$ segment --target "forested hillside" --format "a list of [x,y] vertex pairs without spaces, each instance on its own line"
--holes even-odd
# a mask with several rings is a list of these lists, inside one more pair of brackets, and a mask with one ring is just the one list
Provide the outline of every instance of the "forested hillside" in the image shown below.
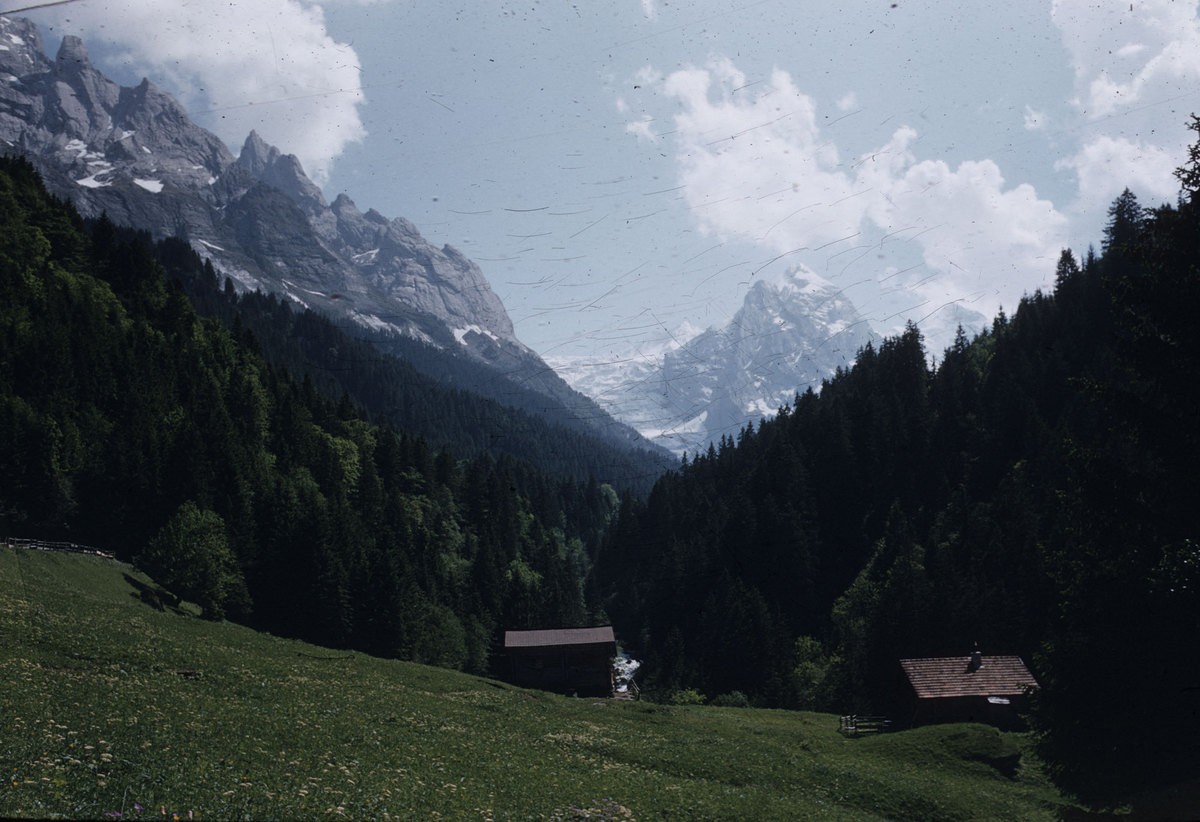
[[1174,776],[1198,765],[1192,741],[1200,731],[1200,660],[1190,647],[1200,627],[1200,549],[1195,531],[1200,283],[1200,148],[1193,147],[1179,204],[1146,210],[1129,191],[1113,203],[1100,254],[1062,252],[1052,294],[1035,293],[971,340],[964,333],[931,364],[917,328],[861,351],[855,365],[795,399],[774,418],[726,439],[663,475],[645,498],[636,492],[648,463],[616,456],[526,413],[440,387],[319,318],[263,295],[238,295],[184,245],[81,220],[69,205],[47,197],[30,165],[0,160],[0,530],[11,535],[71,539],[116,551],[215,618],[225,615],[274,632],[390,656],[485,672],[500,629],[584,623],[611,615],[624,642],[643,658],[653,694],[691,687],[713,698],[740,692],[756,704],[884,713],[892,708],[899,657],[965,654],[977,641],[986,653],[1020,653],[1042,683],[1031,719],[1043,753],[1062,786],[1093,793]]
[[[591,548],[613,514],[617,496],[609,486],[570,477],[565,460],[549,475],[483,442],[462,456],[395,427],[386,420],[411,418],[382,408],[370,422],[345,393],[340,403],[323,397],[312,379],[300,379],[269,363],[244,317],[255,311],[279,316],[281,325],[254,322],[271,344],[296,346],[347,345],[331,328],[261,296],[242,303],[215,290],[215,273],[208,269],[209,304],[221,303],[234,330],[195,314],[179,278],[168,280],[157,255],[177,272],[199,262],[179,243],[157,246],[104,220],[85,224],[68,204],[47,197],[36,174],[25,161],[1,160],[0,169],[0,528],[5,534],[71,540],[102,547],[142,566],[175,593],[199,601],[210,618],[226,615],[272,631],[330,645],[479,671],[486,670],[498,630],[587,623],[589,617],[581,586]],[[393,388],[387,399],[442,418],[455,439],[451,394],[414,379]],[[460,429],[521,426],[551,444],[568,442],[517,412],[492,417],[495,404],[465,400]],[[392,375],[400,366],[377,359],[365,363]],[[317,329],[312,338],[301,335],[303,322]],[[322,389],[341,385],[318,376]]]
[[[256,291],[238,294],[232,283],[182,241],[174,238],[155,243],[145,233],[113,228],[124,242],[138,244],[163,267],[166,278],[181,283],[197,313],[217,319],[275,367],[311,381],[318,394],[331,398],[345,397],[375,420],[389,422],[409,435],[422,437],[434,451],[446,447],[460,458],[489,454],[498,459],[511,457],[555,478],[589,478],[643,494],[674,461],[664,452],[625,441],[616,424],[610,439],[601,439],[582,421],[602,414],[594,405],[569,408],[538,391],[518,385],[472,359],[407,338],[374,333],[357,325],[346,327],[320,313],[296,306],[285,298]],[[568,417],[578,415],[574,425]]]
[[1196,531],[1200,325],[1200,206],[1195,149],[1189,167],[1179,171],[1187,191],[1178,206],[1144,210],[1128,190],[1112,206],[1101,255],[1061,253],[1053,293],[1028,295],[1010,318],[1002,314],[971,341],[962,333],[932,368],[916,327],[861,352],[854,366],[795,399],[778,417],[709,448],[660,480],[645,503],[628,498],[597,562],[596,575],[620,634],[645,658],[649,685],[662,692],[690,687],[712,697],[738,690],[760,704],[880,713],[893,709],[900,657],[966,655],[977,641],[986,653],[1018,653],[1029,661],[1042,686],[1032,720],[1057,777],[1069,788],[1100,791],[1177,774],[1196,763],[1194,740],[1200,729],[1200,658],[1190,649],[1200,628],[1200,549]]

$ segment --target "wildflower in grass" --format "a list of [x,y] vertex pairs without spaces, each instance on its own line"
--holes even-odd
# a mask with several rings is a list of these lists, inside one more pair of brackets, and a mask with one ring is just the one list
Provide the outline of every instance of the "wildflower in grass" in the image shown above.
[[589,808],[573,807],[557,812],[550,818],[555,822],[581,822],[594,820],[598,822],[634,822],[632,811],[609,798],[600,800],[594,800]]

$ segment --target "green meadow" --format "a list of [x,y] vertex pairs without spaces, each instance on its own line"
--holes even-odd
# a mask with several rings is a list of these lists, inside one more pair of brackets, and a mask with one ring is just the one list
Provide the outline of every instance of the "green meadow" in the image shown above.
[[1026,739],[979,725],[941,726],[853,740],[839,735],[834,715],[560,697],[456,672],[317,647],[199,618],[191,605],[156,610],[141,594],[154,583],[129,566],[100,557],[0,548],[0,768],[0,817],[103,819],[231,819],[704,820],[1054,820],[1065,803],[1025,752]]

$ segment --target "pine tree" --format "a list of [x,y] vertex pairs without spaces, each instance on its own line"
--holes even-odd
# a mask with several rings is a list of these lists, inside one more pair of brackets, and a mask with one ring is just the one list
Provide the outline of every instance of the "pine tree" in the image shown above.
[[1127,187],[1116,199],[1108,210],[1109,222],[1104,231],[1103,249],[1106,255],[1113,253],[1122,253],[1131,248],[1140,233],[1146,214],[1133,193]]
[[1056,267],[1055,283],[1057,288],[1061,288],[1076,277],[1080,273],[1080,269],[1070,249],[1063,249]]
[[1188,160],[1184,165],[1176,169],[1174,173],[1189,201],[1200,191],[1200,115],[1193,113],[1187,126],[1188,129],[1196,133],[1197,139],[1188,146]]

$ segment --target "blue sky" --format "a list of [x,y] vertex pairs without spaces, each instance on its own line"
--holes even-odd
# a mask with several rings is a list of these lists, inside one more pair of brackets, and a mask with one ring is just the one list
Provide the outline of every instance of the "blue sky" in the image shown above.
[[444,3],[439,0],[231,0],[79,0],[35,13],[52,53],[65,32],[82,35],[98,67],[125,84],[149,75],[237,151],[251,127],[285,152],[296,153],[330,200],[344,191],[362,208],[410,219],[431,242],[452,244],[478,262],[514,320],[519,338],[544,355],[628,356],[729,319],[756,278],[774,279],[796,266],[839,285],[882,334],[918,320],[936,354],[960,320],[989,321],[1001,305],[1011,309],[1023,293],[1051,286],[1059,249],[1098,243],[1110,201],[1128,185],[1146,205],[1175,199],[1173,170],[1186,156],[1188,114],[1200,110],[1200,29],[1196,2],[1068,0],[998,3],[844,1],[835,8],[777,0]]

